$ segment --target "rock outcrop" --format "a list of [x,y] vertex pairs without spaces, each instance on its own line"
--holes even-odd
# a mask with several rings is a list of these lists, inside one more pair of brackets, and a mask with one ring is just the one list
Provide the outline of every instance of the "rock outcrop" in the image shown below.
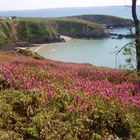
[[60,19],[62,20],[58,19],[55,20],[58,26],[58,32],[63,35],[69,36],[75,38],[100,38],[107,37],[108,35],[108,33],[106,31],[106,27],[103,25],[91,22],[88,21],[75,18],[62,18]]

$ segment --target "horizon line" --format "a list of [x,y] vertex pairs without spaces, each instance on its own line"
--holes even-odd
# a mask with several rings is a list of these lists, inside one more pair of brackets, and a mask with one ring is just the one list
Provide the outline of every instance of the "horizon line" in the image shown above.
[[[19,9],[15,10],[17,9],[13,10],[4,10],[0,11],[1,12],[8,12],[21,11],[27,11],[36,10],[40,10],[53,9],[64,9],[69,8],[67,9],[72,8],[90,8],[103,7],[131,7],[131,5],[111,5],[107,6],[88,6],[82,7],[84,6],[80,7],[58,7],[50,8],[52,7],[47,8],[43,8],[29,9]],[[139,6],[140,6],[140,5],[136,5]]]

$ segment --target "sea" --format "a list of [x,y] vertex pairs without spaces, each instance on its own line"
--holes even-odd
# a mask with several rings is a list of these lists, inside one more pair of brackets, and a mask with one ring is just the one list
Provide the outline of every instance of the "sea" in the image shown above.
[[[92,14],[96,14],[109,15],[118,16],[126,18],[128,18],[132,19],[131,12],[131,7],[129,6],[102,6],[98,7],[85,7],[69,8],[52,8],[44,9],[26,10],[10,11],[0,11],[0,16],[10,16],[27,17],[57,17],[72,16],[77,15]],[[140,15],[140,6],[138,6],[137,9],[137,13],[139,13]]]
[[[121,39],[117,39],[108,38],[104,39],[89,39],[91,40],[83,39],[73,39],[67,42],[63,43],[56,43],[46,44],[45,46],[38,50],[38,53],[44,57],[50,59],[65,62],[84,63],[88,63],[93,65],[106,67],[117,68],[127,68],[125,67],[129,68],[129,65],[127,65],[127,59],[131,57],[132,61],[131,63],[135,68],[136,66],[135,49],[132,45],[127,47],[131,47],[132,50],[134,55],[133,56],[125,55],[123,49],[117,56],[117,52],[125,45],[129,43],[135,41],[132,39],[127,39],[125,38]],[[43,18],[72,16],[76,15],[95,14],[108,15],[117,16],[125,18],[132,19],[131,12],[131,7],[129,6],[108,6],[106,7],[91,7],[69,8],[55,8],[45,9],[31,10],[9,11],[0,11],[0,16],[7,16],[28,17],[41,17]],[[115,33],[129,34],[129,30],[126,28],[119,28],[117,29],[113,29],[109,31]],[[138,6],[137,9],[138,17],[140,17],[140,6]]]

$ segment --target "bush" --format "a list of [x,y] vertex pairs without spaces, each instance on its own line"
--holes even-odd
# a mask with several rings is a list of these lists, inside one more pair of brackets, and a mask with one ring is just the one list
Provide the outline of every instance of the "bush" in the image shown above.
[[139,117],[140,111],[140,95],[139,82],[135,76],[133,75],[126,77],[126,72],[118,70],[106,69],[100,69],[87,65],[59,63],[45,60],[40,61],[36,60],[31,57],[27,57],[20,55],[8,53],[8,57],[1,57],[0,74],[0,84],[2,85],[0,91],[0,133],[1,137],[7,139],[11,136],[11,138],[29,140],[48,140],[57,139],[72,140],[86,140],[115,139],[119,138],[126,139],[140,139],[140,121]]
[[[51,100],[44,95],[42,95],[39,93],[30,93],[26,91],[19,91],[11,89],[9,90],[4,90],[0,92],[0,117],[1,115],[0,124],[0,138],[5,140],[5,139],[9,140],[10,136],[11,136],[13,140],[23,139],[28,140],[28,139],[33,140],[38,139],[43,140],[60,139],[64,139],[68,140],[69,139],[80,140],[87,139],[85,140],[107,138],[111,136],[114,137],[118,137],[127,139],[132,138],[137,136],[136,128],[134,119],[135,117],[131,120],[127,116],[131,115],[132,112],[127,112],[129,113],[119,111],[119,109],[113,108],[108,108],[109,103],[104,103],[97,99],[96,100],[97,104],[95,110],[90,110],[86,113],[70,112],[67,110],[67,106],[73,99],[66,98],[66,94],[61,92],[60,96]],[[46,104],[42,104],[44,99],[46,99]]]

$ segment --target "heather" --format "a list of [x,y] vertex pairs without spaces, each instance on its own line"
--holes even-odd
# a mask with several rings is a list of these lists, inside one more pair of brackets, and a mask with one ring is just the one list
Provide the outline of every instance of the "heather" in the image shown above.
[[36,59],[30,56],[24,56],[15,52],[1,52],[0,55],[0,139],[7,140],[11,139],[14,140],[22,139],[29,140],[50,140],[54,139],[75,140],[106,140],[110,138],[114,139],[118,138],[127,139],[140,139],[140,85],[138,77],[133,73],[128,73],[127,71],[105,68],[100,68],[85,64],[80,64],[64,63],[47,60]]

